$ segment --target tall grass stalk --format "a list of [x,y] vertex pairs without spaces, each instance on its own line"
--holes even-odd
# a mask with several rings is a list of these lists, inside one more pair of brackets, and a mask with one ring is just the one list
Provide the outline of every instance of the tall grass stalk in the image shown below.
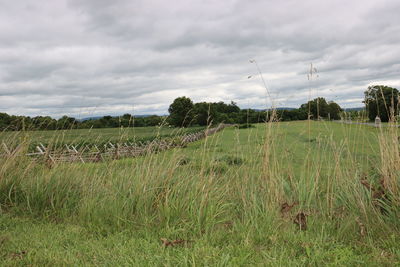
[[[364,250],[372,251],[377,247],[384,251],[398,240],[400,224],[396,219],[399,214],[399,154],[398,129],[394,127],[377,129],[366,126],[340,124],[331,122],[275,122],[280,119],[273,115],[268,123],[260,124],[254,129],[242,129],[228,128],[217,134],[183,148],[178,148],[133,159],[124,159],[101,163],[78,164],[59,164],[50,169],[25,157],[29,140],[21,144],[16,154],[0,158],[0,205],[2,213],[15,217],[24,217],[51,223],[80,225],[92,233],[105,237],[123,231],[143,231],[159,242],[155,236],[191,240],[196,242],[193,246],[241,248],[248,248],[252,257],[259,257],[268,262],[273,262],[269,255],[288,263],[291,257],[299,259],[294,249],[304,243],[315,244],[314,251],[328,251],[338,246],[353,248],[360,245]],[[373,198],[371,190],[364,187],[360,180],[365,178],[376,187],[383,176],[389,200]],[[307,230],[301,232],[293,222],[299,212],[307,215]],[[324,257],[310,254],[303,260],[307,263],[326,263]],[[297,202],[289,212],[282,213],[281,208],[284,202],[291,204]],[[198,263],[206,261],[201,257],[193,260]],[[14,140],[5,141],[11,146]]]

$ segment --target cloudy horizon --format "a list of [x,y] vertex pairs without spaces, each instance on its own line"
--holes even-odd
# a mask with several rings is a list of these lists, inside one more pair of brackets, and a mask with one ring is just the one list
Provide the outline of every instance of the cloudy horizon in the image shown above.
[[[58,117],[65,114],[79,118],[102,115],[137,114],[167,114],[168,105],[178,96],[190,97],[194,102],[209,101],[235,101],[242,108],[266,108],[272,105],[255,66],[250,60],[255,59],[262,73],[275,105],[279,107],[296,107],[318,96],[337,102],[343,107],[362,107],[363,93],[371,84],[382,84],[400,88],[400,2],[395,0],[338,1],[191,1],[66,0],[44,1],[23,0],[19,1],[0,0],[0,111],[15,115],[47,115]],[[318,69],[318,76],[311,82],[306,78],[311,62]]]

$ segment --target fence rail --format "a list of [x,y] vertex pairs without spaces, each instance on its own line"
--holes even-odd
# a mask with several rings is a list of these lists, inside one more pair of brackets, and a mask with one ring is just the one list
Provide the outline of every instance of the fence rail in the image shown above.
[[[27,156],[31,157],[35,160],[45,162],[52,164],[59,163],[68,163],[79,162],[83,163],[98,162],[123,158],[139,156],[162,151],[176,147],[184,147],[189,143],[197,141],[213,134],[232,125],[226,124],[221,124],[216,127],[210,128],[194,133],[188,134],[171,139],[154,140],[150,142],[134,144],[130,143],[118,144],[114,144],[110,142],[104,146],[104,149],[100,150],[96,145],[92,146],[77,147],[73,145],[66,145],[62,148],[52,150],[51,148],[46,147],[42,144],[37,145],[35,152],[24,154]],[[15,148],[11,149],[3,141],[2,146],[2,151],[0,151],[0,157],[12,157],[19,154],[21,148],[21,144]]]

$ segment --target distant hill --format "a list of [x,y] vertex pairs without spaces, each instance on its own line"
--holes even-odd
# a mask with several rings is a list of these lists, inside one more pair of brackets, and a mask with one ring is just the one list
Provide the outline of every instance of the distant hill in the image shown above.
[[356,107],[352,108],[344,108],[344,111],[360,111],[365,110],[365,107]]
[[[86,117],[78,120],[80,121],[95,120],[100,119],[108,115],[103,115],[105,116],[100,116]],[[135,115],[133,116],[137,118],[153,116],[155,114],[145,114],[143,115]],[[113,116],[109,115],[112,117],[118,117],[123,115],[111,115]],[[160,116],[166,116],[164,115],[157,115]]]
[[92,120],[96,120],[101,118],[104,116],[92,116],[94,117],[89,117],[78,119],[80,121]]
[[[297,108],[285,107],[277,107],[276,110],[294,110]],[[251,110],[260,111],[266,111],[268,110],[269,111],[273,109],[253,109]]]
[[298,108],[283,107],[279,107],[275,109],[278,110],[294,110]]

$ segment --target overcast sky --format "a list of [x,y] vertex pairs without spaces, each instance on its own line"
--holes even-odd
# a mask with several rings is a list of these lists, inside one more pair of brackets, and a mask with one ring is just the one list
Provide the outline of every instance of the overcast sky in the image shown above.
[[[326,1],[316,0],[212,1],[172,0],[168,1],[138,0],[55,0],[48,1],[28,0],[0,0],[0,112],[21,115],[50,115],[56,117],[65,114],[78,117],[112,114],[167,114],[168,105],[178,96],[189,96],[194,102],[207,101],[236,101],[241,108],[264,108],[271,105],[255,65],[248,61],[253,58],[258,63],[276,106],[297,107],[312,97],[321,96],[347,107],[362,106],[363,92],[370,84],[383,84],[400,88],[400,0],[344,0]],[[311,63],[317,68],[319,77],[310,83],[306,77]]]

